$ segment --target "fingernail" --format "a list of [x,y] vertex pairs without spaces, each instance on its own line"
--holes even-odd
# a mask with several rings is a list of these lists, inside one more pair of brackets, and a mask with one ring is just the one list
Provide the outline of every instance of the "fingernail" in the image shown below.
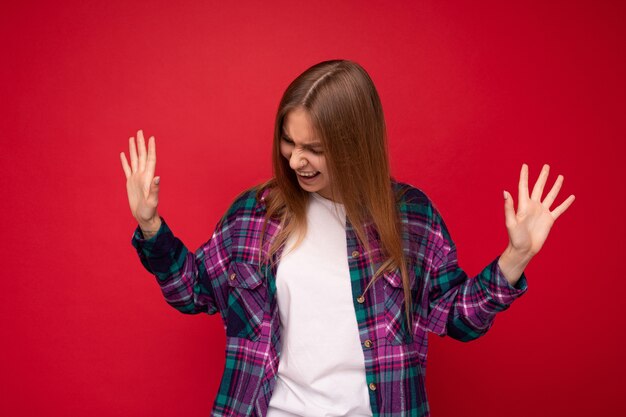
[[504,198],[506,201],[507,197],[508,199],[506,191],[503,191]]
[[160,181],[160,177],[157,177],[155,180],[155,184],[157,184],[158,185]]

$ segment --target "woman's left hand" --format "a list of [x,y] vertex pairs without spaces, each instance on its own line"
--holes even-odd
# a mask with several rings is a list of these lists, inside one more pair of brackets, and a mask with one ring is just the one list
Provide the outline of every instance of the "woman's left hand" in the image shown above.
[[560,174],[546,197],[541,201],[543,191],[549,172],[549,165],[545,164],[534,186],[530,197],[528,189],[528,165],[522,164],[519,183],[518,209],[515,213],[513,199],[509,193],[505,191],[505,221],[509,236],[509,252],[521,254],[529,258],[537,254],[542,247],[556,219],[573,203],[575,196],[571,195],[562,203],[551,211],[550,208],[557,196],[562,185],[564,177]]

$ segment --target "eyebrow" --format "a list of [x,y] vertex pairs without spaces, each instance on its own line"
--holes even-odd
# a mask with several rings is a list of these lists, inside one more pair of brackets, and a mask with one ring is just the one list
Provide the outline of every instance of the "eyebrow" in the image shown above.
[[[322,145],[322,143],[318,141],[317,142],[313,142],[302,145],[305,147],[311,148],[312,147],[321,147]],[[289,139],[289,140],[293,141],[293,140],[286,132],[283,127],[282,134],[282,135]]]

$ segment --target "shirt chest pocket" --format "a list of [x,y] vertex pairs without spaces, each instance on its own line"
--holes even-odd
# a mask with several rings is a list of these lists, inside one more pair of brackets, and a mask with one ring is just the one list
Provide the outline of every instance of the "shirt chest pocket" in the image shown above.
[[[407,322],[405,307],[405,299],[401,273],[398,269],[391,272],[384,272],[383,277],[383,284],[385,297],[384,304],[385,314],[386,338],[391,345],[407,344],[412,342],[412,333]],[[412,300],[415,300],[415,291],[412,289]]]
[[228,273],[228,280],[229,290],[226,335],[230,337],[238,337],[256,341],[260,338],[262,325],[267,297],[267,286],[263,276],[257,269],[256,265],[235,262],[231,264]]

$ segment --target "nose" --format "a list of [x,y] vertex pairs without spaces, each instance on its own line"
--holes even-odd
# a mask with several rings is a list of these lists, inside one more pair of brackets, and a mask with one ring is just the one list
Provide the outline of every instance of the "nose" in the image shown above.
[[294,150],[291,155],[290,158],[289,162],[290,166],[293,170],[296,170],[301,169],[306,166],[308,162],[300,152]]

